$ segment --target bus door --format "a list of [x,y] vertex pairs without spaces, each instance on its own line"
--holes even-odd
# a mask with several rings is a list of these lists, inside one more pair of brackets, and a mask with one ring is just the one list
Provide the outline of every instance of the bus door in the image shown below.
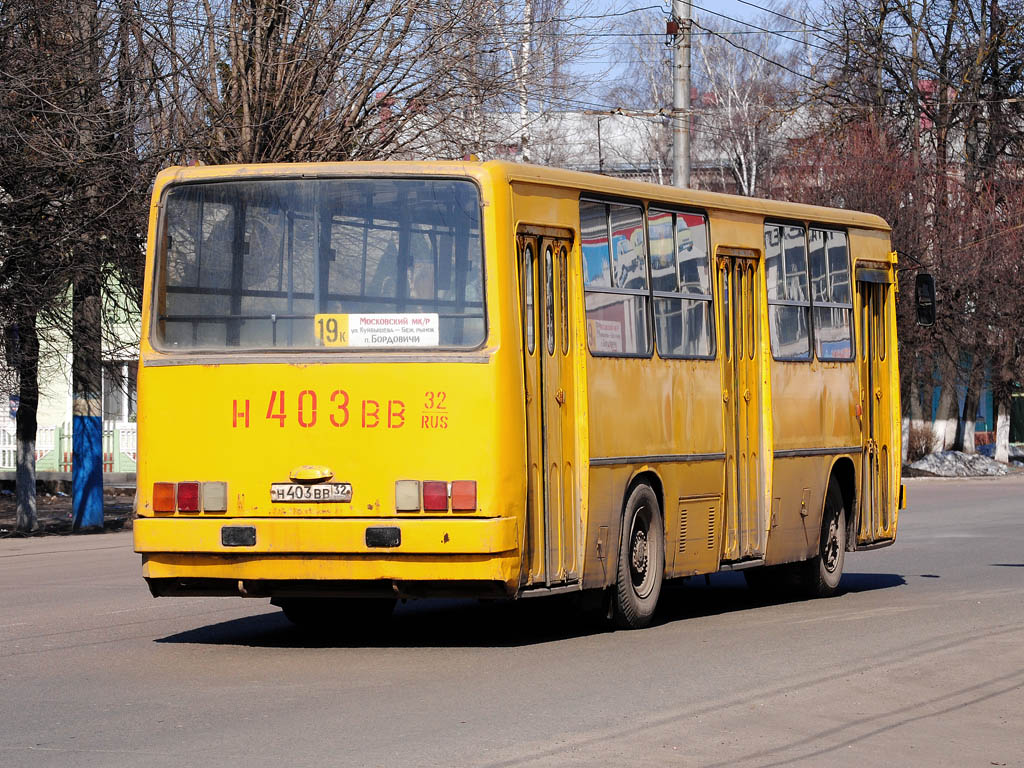
[[533,586],[566,584],[578,581],[580,575],[578,547],[581,527],[576,489],[578,479],[573,457],[575,442],[573,411],[572,358],[572,329],[569,307],[569,257],[572,243],[571,232],[538,227],[538,231],[522,229],[517,238],[520,279],[527,429],[527,463],[529,475],[527,506],[527,546],[524,584]]
[[726,485],[723,562],[763,558],[766,544],[765,506],[762,493],[763,483],[761,376],[761,329],[759,324],[761,295],[756,252],[743,249],[718,249],[717,270],[721,299],[719,303],[723,367],[723,409],[725,418],[726,456]]
[[863,441],[860,504],[857,538],[859,545],[890,539],[894,536],[893,503],[890,491],[890,458],[893,454],[892,406],[888,388],[891,360],[887,332],[886,304],[890,287],[887,270],[858,268],[857,273],[857,289],[860,318],[861,414]]

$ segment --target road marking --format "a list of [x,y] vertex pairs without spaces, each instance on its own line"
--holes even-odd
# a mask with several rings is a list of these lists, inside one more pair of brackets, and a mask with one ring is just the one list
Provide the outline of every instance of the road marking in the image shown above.
[[149,610],[152,608],[158,606],[145,606],[143,607],[136,607],[121,609],[113,611],[100,613],[95,615],[101,616],[105,616],[136,611]]

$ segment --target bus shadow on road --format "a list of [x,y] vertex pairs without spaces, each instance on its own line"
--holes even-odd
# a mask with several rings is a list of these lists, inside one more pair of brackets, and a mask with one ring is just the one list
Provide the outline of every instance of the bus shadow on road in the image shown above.
[[526,646],[607,632],[610,628],[591,612],[583,612],[576,602],[561,597],[539,600],[503,601],[480,601],[469,599],[426,599],[400,604],[388,624],[375,628],[357,627],[317,630],[293,626],[279,610],[212,624],[157,639],[158,643],[187,643],[290,648],[346,648],[365,647],[388,648],[439,647],[509,647]]
[[[491,601],[436,599],[413,601],[399,605],[390,622],[382,627],[316,631],[293,626],[279,610],[206,625],[157,639],[157,643],[173,643],[283,648],[375,647],[379,648],[450,647],[518,647],[573,639],[613,631],[611,626],[594,606],[585,609],[576,598],[562,596],[537,600]],[[707,585],[703,578],[666,584],[653,625],[664,626],[696,618],[759,609],[801,600],[784,594],[766,596],[749,590],[741,573],[714,574]],[[903,575],[880,573],[850,573],[843,576],[839,594],[856,594],[906,585]]]
[[[707,583],[702,576],[688,581],[671,583],[663,593],[656,619],[657,623],[666,623],[791,603],[804,602],[808,599],[789,590],[779,590],[771,592],[754,591],[748,588],[743,574],[739,572],[724,572],[711,575]],[[838,596],[898,587],[907,584],[905,576],[889,573],[846,573],[841,579]]]

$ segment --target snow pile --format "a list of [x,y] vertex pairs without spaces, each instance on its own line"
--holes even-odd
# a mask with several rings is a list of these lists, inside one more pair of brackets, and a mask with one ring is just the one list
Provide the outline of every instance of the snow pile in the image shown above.
[[981,454],[967,454],[957,451],[943,451],[928,455],[909,465],[914,469],[926,471],[938,476],[951,477],[990,476],[1009,474],[1009,470],[1007,466]]

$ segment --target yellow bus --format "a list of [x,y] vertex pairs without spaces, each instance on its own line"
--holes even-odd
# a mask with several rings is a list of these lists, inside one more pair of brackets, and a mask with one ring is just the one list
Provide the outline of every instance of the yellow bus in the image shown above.
[[158,175],[152,197],[138,384],[138,513],[133,538],[152,594],[269,596],[294,622],[357,621],[389,614],[396,599],[432,596],[524,597],[590,590],[603,595],[619,626],[649,624],[664,580],[742,569],[753,585],[795,582],[809,595],[827,596],[837,589],[846,552],[892,544],[903,499],[895,322],[895,261],[888,225],[875,215],[666,187],[589,174],[498,162],[377,162],[172,168]]

